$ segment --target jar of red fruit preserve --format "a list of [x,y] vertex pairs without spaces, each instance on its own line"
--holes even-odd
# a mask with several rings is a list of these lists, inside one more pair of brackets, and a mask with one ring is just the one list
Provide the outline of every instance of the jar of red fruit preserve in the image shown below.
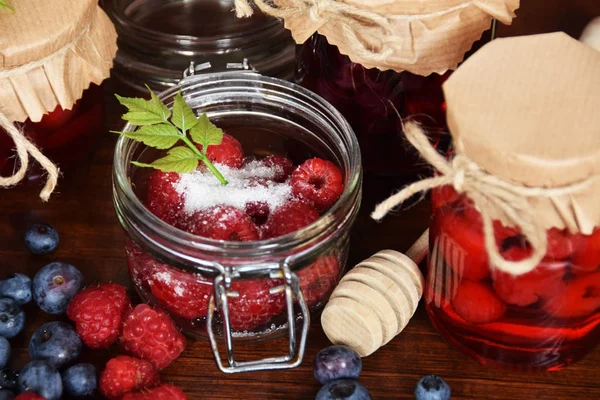
[[[273,2],[278,6],[272,13],[283,17],[298,43],[296,82],[325,98],[346,117],[356,133],[362,150],[365,172],[396,177],[406,181],[429,171],[418,161],[418,154],[407,145],[403,132],[402,118],[410,117],[425,126],[434,146],[446,151],[450,140],[446,123],[444,98],[441,87],[453,69],[462,61],[468,51],[491,39],[490,27],[493,17],[510,24],[519,5],[519,0],[466,2],[454,1],[388,0],[384,1],[358,0],[339,2],[314,1],[314,7],[306,6],[311,2],[289,2],[283,0]],[[289,12],[283,16],[282,7]]]
[[265,75],[292,80],[295,66],[295,46],[290,34],[277,19],[259,13],[250,19],[238,20],[233,10],[233,0],[174,0],[166,2],[162,0],[114,0],[107,5],[107,11],[115,23],[119,36],[119,46],[114,73],[121,83],[135,90],[146,93],[145,84],[156,90],[161,91],[176,84],[182,78],[182,71],[192,66],[196,73],[225,71],[230,69],[251,68]]
[[428,162],[438,170],[437,176],[408,187],[397,199],[423,189],[432,188],[433,215],[430,230],[430,253],[425,293],[426,305],[431,321],[446,340],[467,355],[483,364],[529,370],[558,370],[581,358],[591,351],[600,341],[600,136],[596,135],[600,118],[594,110],[600,105],[600,79],[587,71],[600,69],[600,53],[562,33],[497,40],[485,46],[460,67],[444,85],[448,108],[448,119],[456,154],[449,162],[428,145],[422,131],[414,125],[407,126],[407,136]]
[[[310,313],[324,305],[339,280],[346,262],[350,229],[358,211],[361,194],[360,152],[353,132],[343,117],[321,98],[294,84],[250,72],[227,72],[191,76],[158,96],[169,105],[179,90],[194,112],[207,114],[211,122],[226,132],[220,145],[207,147],[207,155],[229,182],[225,187],[203,167],[187,174],[168,173],[132,165],[132,160],[148,163],[160,156],[161,152],[123,137],[116,146],[114,170],[114,202],[119,219],[126,232],[126,250],[130,273],[136,288],[143,299],[166,309],[189,336],[201,338],[209,336],[218,365],[225,372],[288,368],[299,365],[303,355]],[[291,352],[284,356],[251,362],[238,362],[233,357],[234,339],[256,340],[288,332]],[[224,338],[227,345],[228,365],[224,365],[218,352],[218,338]]]
[[[15,12],[0,12],[0,55],[0,111],[10,122],[14,122],[18,131],[27,138],[28,154],[38,161],[43,168],[37,165],[29,171],[28,178],[37,178],[54,163],[64,170],[76,165],[94,145],[96,135],[101,131],[103,124],[103,95],[99,86],[109,75],[116,49],[116,32],[109,19],[94,0],[40,2],[32,0],[24,0],[14,5]],[[7,176],[27,163],[19,150],[24,148],[8,129],[0,127],[0,174]],[[42,151],[44,155],[38,153],[30,147],[34,145]]]

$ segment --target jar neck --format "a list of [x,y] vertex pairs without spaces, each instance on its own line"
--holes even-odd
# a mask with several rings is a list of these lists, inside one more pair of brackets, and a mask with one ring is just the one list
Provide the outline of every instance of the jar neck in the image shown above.
[[233,1],[204,0],[200,1],[126,0],[114,0],[108,7],[108,12],[115,24],[119,37],[119,52],[116,59],[116,66],[128,69],[134,75],[138,75],[143,82],[137,85],[143,87],[144,83],[156,84],[162,90],[177,83],[184,69],[193,61],[198,65],[208,62],[212,64],[211,72],[225,71],[228,63],[241,63],[245,57],[250,60],[251,65],[261,72],[273,75],[288,64],[294,64],[294,45],[289,33],[280,21],[260,14],[248,19],[235,19],[235,14],[231,12],[233,8]]
[[[120,222],[131,237],[159,258],[201,270],[205,273],[216,273],[219,269],[214,260],[247,271],[250,275],[254,270],[248,266],[286,262],[290,265],[302,265],[319,255],[333,241],[344,239],[357,214],[360,203],[362,179],[360,155],[356,139],[350,127],[340,114],[321,98],[302,88],[284,81],[251,73],[221,73],[192,76],[177,86],[162,93],[158,96],[168,105],[172,104],[173,97],[180,89],[195,112],[205,112],[211,118],[231,118],[239,114],[248,119],[268,114],[291,125],[302,123],[314,130],[318,140],[332,149],[332,156],[341,167],[345,177],[345,189],[337,203],[316,222],[296,232],[277,238],[253,242],[224,242],[199,237],[179,230],[163,222],[146,209],[132,189],[132,178],[136,173],[136,167],[130,163],[144,153],[144,145],[121,136],[116,146],[113,179],[114,202]],[[132,131],[134,127],[127,125],[124,131]]]

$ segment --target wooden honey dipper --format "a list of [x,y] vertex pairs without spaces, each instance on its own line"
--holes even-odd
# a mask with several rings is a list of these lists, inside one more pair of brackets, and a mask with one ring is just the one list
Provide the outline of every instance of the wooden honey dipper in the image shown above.
[[423,292],[424,279],[417,265],[427,256],[429,231],[427,229],[405,254],[392,250],[383,250],[357,265],[343,277],[333,293],[321,316],[322,327],[330,341],[335,344],[343,344],[352,348],[362,357],[368,356],[390,341],[404,329],[416,310]]

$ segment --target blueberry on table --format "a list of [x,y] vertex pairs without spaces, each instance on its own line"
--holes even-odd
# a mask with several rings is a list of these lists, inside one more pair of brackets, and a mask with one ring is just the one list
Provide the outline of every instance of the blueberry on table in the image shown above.
[[7,389],[0,389],[0,400],[10,400],[14,398],[15,396],[15,394],[11,391]]
[[58,369],[72,362],[78,358],[81,352],[83,346],[81,340],[72,326],[64,322],[54,321],[42,325],[33,335],[29,343],[29,351],[30,357],[34,360],[44,360],[51,366]]
[[355,379],[360,375],[362,367],[362,361],[360,357],[354,350],[349,347],[341,345],[334,345],[321,350],[316,356],[313,363],[314,375],[317,381],[323,384],[336,379],[345,378]]
[[0,282],[0,297],[7,297],[11,298],[21,305],[28,303],[32,300],[31,279],[27,276],[16,272]]
[[51,253],[57,248],[59,241],[59,236],[57,231],[49,225],[45,224],[34,224],[29,228],[25,234],[25,245],[30,252],[37,255],[43,255]]
[[10,344],[6,338],[0,336],[0,369],[4,368],[7,365],[10,358],[11,350]]
[[44,361],[38,360],[34,360],[25,365],[25,366],[21,371],[18,378],[18,387],[20,392],[34,392],[47,400],[59,400],[62,394],[62,381],[60,375],[57,370]]
[[451,391],[450,387],[441,377],[434,375],[426,375],[419,380],[415,390],[415,400],[448,400],[451,396]]
[[16,391],[17,387],[17,383],[18,375],[11,369],[6,368],[0,371],[0,389],[6,389],[12,391]]
[[1,297],[0,300],[0,336],[9,339],[19,334],[23,329],[25,321],[25,316],[18,303],[13,299]]
[[85,363],[77,364],[69,368],[62,373],[62,378],[64,391],[68,394],[75,397],[84,396],[91,396],[97,388],[97,375],[95,367],[91,364]]
[[69,264],[61,262],[53,262],[41,268],[34,278],[32,287],[34,299],[40,309],[51,314],[61,314],[65,312],[70,301],[81,288],[83,281],[83,276],[79,270],[73,266]]
[[371,397],[367,389],[357,381],[352,379],[340,379],[331,381],[322,387],[314,400],[371,400]]

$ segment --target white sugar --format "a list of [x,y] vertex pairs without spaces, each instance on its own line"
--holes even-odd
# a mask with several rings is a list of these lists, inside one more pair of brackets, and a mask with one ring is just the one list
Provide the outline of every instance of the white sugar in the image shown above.
[[[222,185],[210,171],[197,170],[191,173],[183,174],[178,182],[174,183],[174,187],[184,198],[184,210],[189,214],[216,206],[231,206],[244,210],[248,203],[266,203],[270,210],[274,210],[286,202],[292,196],[290,183],[279,183],[268,180],[281,173],[280,166],[266,166],[259,162],[253,161],[248,163],[241,169],[235,169],[222,165],[216,164],[217,168],[228,181],[228,185]],[[257,178],[263,182],[256,182]]]

